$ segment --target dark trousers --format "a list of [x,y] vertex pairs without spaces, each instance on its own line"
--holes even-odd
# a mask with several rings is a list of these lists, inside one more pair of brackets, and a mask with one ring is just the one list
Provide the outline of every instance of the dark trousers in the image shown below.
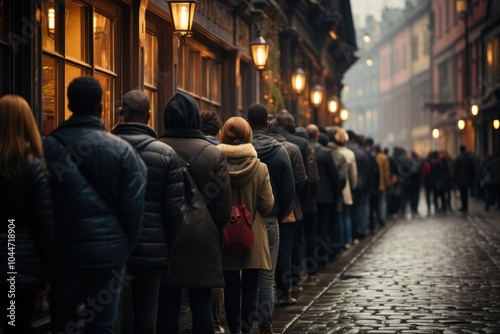
[[[77,331],[79,320],[83,318],[85,322],[85,334],[114,334],[120,294],[123,288],[131,283],[134,277],[124,274],[124,265],[112,268],[85,269],[65,267],[58,265],[55,273],[49,296],[51,312],[52,329],[54,333],[63,333]],[[84,311],[79,311],[79,305],[85,301],[85,307]]]
[[484,187],[484,191],[485,209],[488,210],[489,210],[490,205],[494,205],[494,185],[492,184],[485,184]]
[[424,188],[425,194],[426,203],[428,211],[428,213],[430,213],[431,207],[431,194],[433,190],[431,185],[429,184],[424,184]]
[[[445,198],[445,191],[443,190],[438,190],[434,189],[434,194],[433,192],[435,210],[437,211],[439,210],[443,210],[443,211],[447,209],[447,201]],[[441,202],[441,208],[439,208],[438,202],[440,198]]]
[[315,217],[308,216],[311,214],[304,214],[303,219],[295,222],[294,234],[294,238],[292,248],[292,258],[291,262],[292,272],[292,286],[296,286],[300,285],[301,280],[302,260],[302,256],[305,249],[305,234],[303,226],[309,222],[312,218],[316,222],[316,215],[315,213],[311,215]]
[[303,228],[305,240],[305,250],[306,258],[304,262],[306,269],[308,275],[316,275],[318,270],[317,247],[317,236],[318,214],[315,212],[305,214]]
[[418,209],[420,194],[420,185],[416,185],[418,186],[412,186],[410,194],[410,204],[412,213],[414,214],[418,213]]
[[295,223],[282,223],[279,225],[280,231],[280,242],[279,246],[278,257],[275,274],[277,295],[279,299],[287,299],[289,296],[288,291],[290,287],[292,275],[291,266],[291,262],[292,250],[294,242],[295,227]]
[[[212,311],[212,288],[188,288],[189,303],[193,322],[193,328],[192,333],[203,334],[214,334],[214,327]],[[158,300],[157,333],[179,333],[179,320],[181,301],[181,288],[173,288],[161,287]]]
[[461,203],[461,207],[460,210],[463,211],[468,211],[468,186],[459,186],[458,188],[460,192]]
[[139,334],[156,334],[157,308],[160,286],[164,269],[163,267],[128,266],[128,274],[134,276],[132,283],[124,289],[123,296],[123,324],[122,334],[130,333]]
[[224,293],[225,309],[228,326],[231,333],[240,333],[240,328],[242,333],[250,333],[252,328],[254,317],[257,317],[257,291],[258,285],[259,269],[246,269],[241,271],[241,276],[239,271],[224,271],[224,276],[225,284]]
[[[2,285],[1,289],[3,302],[1,306],[4,314],[2,321],[4,334],[27,334],[34,333],[31,326],[33,319],[35,305],[38,289],[24,288],[16,284],[15,297],[11,298],[8,298],[9,286]],[[9,309],[15,308],[15,310],[11,320],[8,316],[12,313]],[[10,300],[15,300],[14,306],[11,306]],[[14,323],[10,321],[15,320]]]

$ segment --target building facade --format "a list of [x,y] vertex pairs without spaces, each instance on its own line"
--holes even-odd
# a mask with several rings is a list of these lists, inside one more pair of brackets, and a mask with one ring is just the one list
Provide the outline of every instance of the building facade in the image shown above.
[[[0,1],[0,95],[11,93],[22,95],[31,104],[43,135],[48,134],[69,116],[65,91],[70,81],[79,75],[92,75],[99,80],[103,89],[103,122],[108,130],[120,121],[118,111],[122,95],[132,89],[143,89],[150,97],[152,104],[151,126],[159,132],[163,131],[163,107],[174,92],[181,91],[191,95],[197,102],[201,110],[216,110],[223,120],[235,115],[241,115],[252,102],[265,102],[272,112],[277,105],[269,102],[269,98],[283,100],[282,106],[291,110],[290,73],[296,65],[304,67],[311,82],[320,82],[326,91],[337,90],[343,74],[353,61],[337,56],[342,48],[350,48],[355,44],[349,1],[324,1],[200,0],[196,7],[192,36],[182,43],[175,37],[168,2],[161,0],[111,0],[107,1],[87,0],[35,0],[29,1]],[[276,88],[264,100],[263,81],[264,75],[253,68],[249,45],[259,32],[265,36],[273,51],[274,59],[272,81]],[[303,109],[308,112],[309,89],[299,97]],[[326,101],[317,112],[326,119]],[[329,36],[333,29],[339,38],[334,42]],[[318,16],[321,20],[309,20]]]

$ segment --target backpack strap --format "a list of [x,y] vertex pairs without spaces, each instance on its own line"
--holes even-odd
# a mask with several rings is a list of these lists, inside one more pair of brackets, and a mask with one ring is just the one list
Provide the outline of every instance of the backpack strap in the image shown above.
[[141,151],[146,148],[149,144],[158,140],[155,138],[150,138],[138,144],[135,148],[137,151]]
[[212,145],[214,144],[209,143],[208,144],[201,146],[190,158],[187,162],[186,164],[187,166],[188,167],[194,164],[194,163],[200,155],[204,150],[207,147]]

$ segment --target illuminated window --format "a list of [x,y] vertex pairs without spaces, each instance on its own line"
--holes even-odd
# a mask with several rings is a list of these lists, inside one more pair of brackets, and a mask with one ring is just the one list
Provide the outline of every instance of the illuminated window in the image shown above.
[[158,41],[156,36],[147,30],[144,48],[144,90],[150,99],[151,107],[151,116],[149,122],[150,126],[155,129],[157,128],[158,100]]
[[[54,129],[64,120],[68,119],[72,114],[67,107],[68,102],[66,95],[67,86],[74,78],[84,75],[93,75],[100,83],[103,90],[102,109],[102,120],[108,132],[116,122],[114,102],[118,75],[115,71],[117,67],[115,61],[118,57],[115,53],[115,21],[119,14],[120,8],[109,3],[99,2],[100,7],[112,16],[104,15],[100,13],[101,8],[91,8],[73,0],[57,1],[42,0],[42,46],[43,50],[42,61],[42,134],[46,135]],[[55,10],[49,15],[49,10],[54,6]],[[64,48],[62,48],[59,40],[64,41]],[[54,12],[54,22],[49,22],[52,16]]]
[[496,37],[487,42],[486,51],[486,66],[487,80],[490,82],[496,82],[500,81],[500,38]]

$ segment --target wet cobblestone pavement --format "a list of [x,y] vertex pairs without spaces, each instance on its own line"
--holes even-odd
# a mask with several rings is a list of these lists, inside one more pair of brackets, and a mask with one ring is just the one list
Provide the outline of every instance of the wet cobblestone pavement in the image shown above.
[[466,216],[456,211],[413,219],[404,219],[396,221],[379,236],[340,278],[334,282],[289,326],[285,333],[290,334],[334,333],[500,333],[500,211],[484,213],[476,202],[475,211]]

